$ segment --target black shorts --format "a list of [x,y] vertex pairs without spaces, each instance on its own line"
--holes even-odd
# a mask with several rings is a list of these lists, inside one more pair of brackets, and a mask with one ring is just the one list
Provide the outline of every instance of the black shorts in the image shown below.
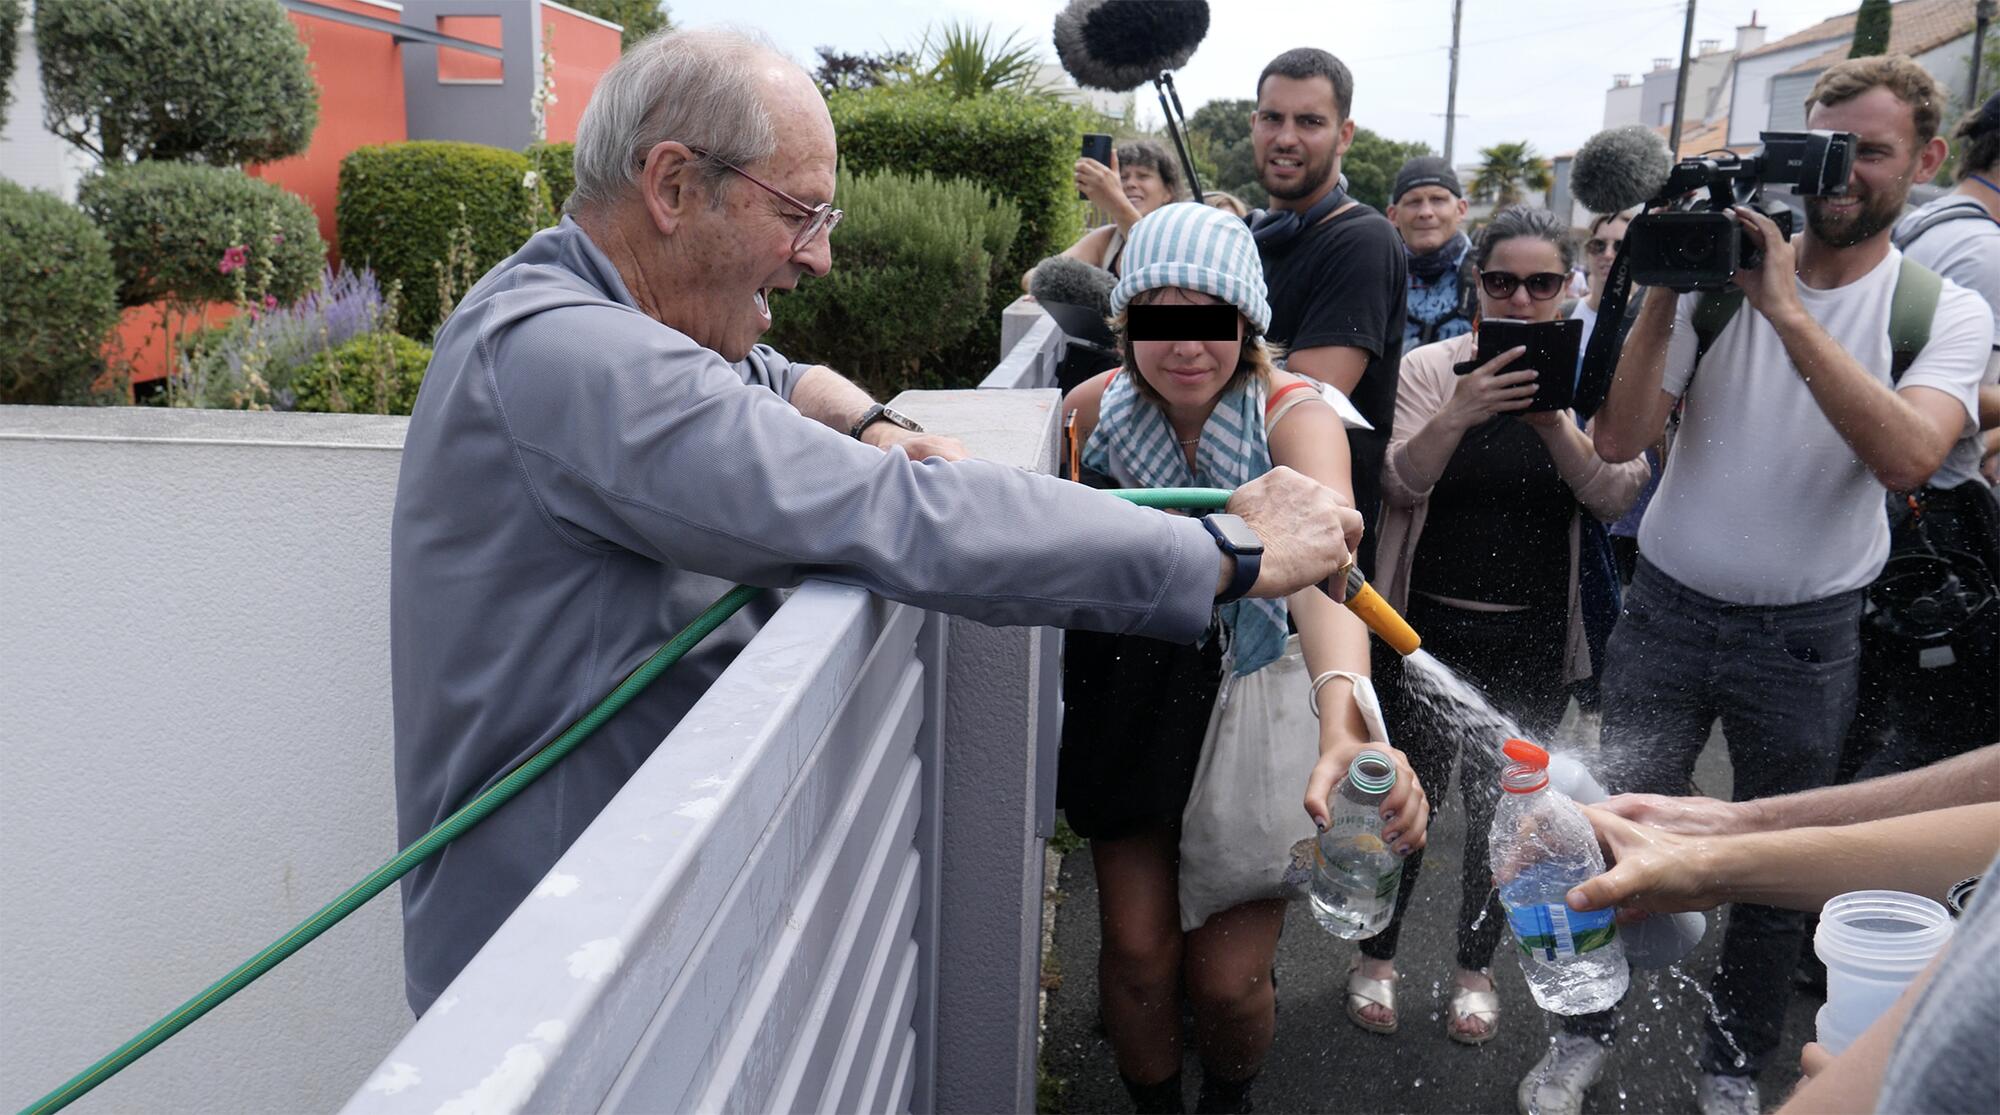
[[1085,838],[1113,839],[1164,826],[1177,827],[1189,796],[1222,672],[1220,640],[1213,629],[1201,646],[1183,645],[1143,637],[1075,631],[1066,634],[1063,670],[1064,717],[1058,778],[1058,802],[1072,828]]

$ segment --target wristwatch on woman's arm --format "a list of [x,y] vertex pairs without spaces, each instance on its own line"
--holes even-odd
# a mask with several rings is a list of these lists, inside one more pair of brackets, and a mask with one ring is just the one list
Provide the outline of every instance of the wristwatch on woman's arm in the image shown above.
[[1221,513],[1204,516],[1200,521],[1215,539],[1219,549],[1234,559],[1234,572],[1228,584],[1216,598],[1216,604],[1230,603],[1246,595],[1257,581],[1263,549],[1261,540],[1242,518],[1232,514]]

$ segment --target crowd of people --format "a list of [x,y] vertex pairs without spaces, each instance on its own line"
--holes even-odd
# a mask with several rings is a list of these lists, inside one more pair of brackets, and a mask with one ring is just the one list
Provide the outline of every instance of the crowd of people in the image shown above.
[[[1110,165],[1080,159],[1076,184],[1109,218],[1064,254],[1110,272],[1118,364],[1065,397],[1076,450],[1066,479],[997,466],[876,401],[829,367],[794,363],[757,340],[771,325],[770,295],[832,268],[836,135],[811,77],[754,36],[699,30],[663,33],[628,51],[602,80],[580,122],[567,215],[482,278],[442,327],[406,440],[391,542],[399,825],[408,840],[501,779],[735,581],[773,589],[821,577],[984,622],[1068,628],[1059,802],[1090,848],[1099,889],[1101,1007],[1119,1072],[1138,1111],[1183,1111],[1181,1004],[1192,1007],[1201,1111],[1244,1111],[1276,1027],[1275,955],[1284,902],[1255,896],[1187,928],[1180,901],[1181,821],[1226,693],[1301,656],[1318,733],[1285,800],[1325,829],[1331,788],[1360,754],[1381,751],[1397,775],[1379,807],[1383,841],[1404,864],[1392,923],[1362,943],[1347,982],[1347,1016],[1365,1031],[1397,1032],[1397,935],[1466,732],[1418,714],[1402,662],[1319,589],[1359,568],[1447,660],[1534,735],[1551,735],[1573,695],[1600,712],[1599,769],[1616,798],[1591,815],[1614,865],[1570,905],[1663,911],[1731,903],[1697,1097],[1704,1112],[1757,1111],[1756,1077],[1778,1045],[1804,913],[1836,888],[1880,884],[1925,892],[1983,866],[2000,842],[2000,612],[1990,426],[2000,426],[1994,328],[2000,302],[2000,97],[1955,128],[1957,190],[1904,219],[1909,191],[1944,166],[1943,95],[1920,67],[1894,55],[1833,66],[1811,92],[1808,126],[1856,134],[1859,154],[1845,195],[1804,199],[1804,229],[1788,240],[1761,211],[1735,211],[1764,262],[1736,274],[1740,305],[1652,289],[1618,322],[1599,321],[1608,271],[1636,213],[1596,214],[1580,236],[1565,214],[1511,206],[1474,228],[1453,168],[1428,157],[1401,169],[1386,214],[1346,195],[1340,166],[1355,130],[1353,75],[1324,49],[1285,50],[1256,77],[1251,143],[1270,208],[1246,214],[1227,194],[1190,199],[1177,162],[1155,143],[1120,144]],[[777,606],[775,590],[730,621],[548,778],[404,880],[406,980],[412,1008],[425,1011]],[[1930,983],[1808,1084],[1898,1111],[2000,1107],[1994,1064],[1941,1066],[1941,1050],[1991,1048],[2000,911],[1989,888]],[[1498,1034],[1505,1013],[1490,972],[1501,931],[1480,846],[1493,787],[1459,772],[1468,835],[1447,1035],[1475,1046]],[[1594,413],[1534,404],[1554,370],[1517,370],[1521,347],[1479,357],[1482,328],[1570,319],[1625,335],[1607,399]],[[1616,1010],[1569,1020],[1518,1089],[1523,1112],[1578,1112],[1617,1039]],[[1094,488],[1233,488],[1227,513],[1194,518],[1138,508]],[[1720,719],[1739,804],[1687,797],[1693,762]],[[1952,849],[1919,872],[1889,855],[1943,829]],[[1826,841],[1869,850],[1803,869]],[[1832,833],[1801,844],[1777,829]]]

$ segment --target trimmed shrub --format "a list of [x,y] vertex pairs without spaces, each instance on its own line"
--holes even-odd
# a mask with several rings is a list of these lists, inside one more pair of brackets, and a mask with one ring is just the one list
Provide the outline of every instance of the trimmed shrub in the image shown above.
[[414,339],[429,340],[451,306],[484,273],[517,250],[539,228],[554,221],[548,190],[526,155],[514,151],[463,142],[419,141],[356,149],[341,162],[336,217],[343,258],[352,265],[371,267],[385,287],[400,284],[402,307],[397,329]]
[[11,79],[16,68],[18,45],[18,30],[24,10],[23,0],[0,0],[0,124],[4,124],[9,103]]
[[858,175],[841,170],[836,190],[848,215],[832,234],[837,267],[825,279],[809,279],[796,290],[776,295],[770,342],[793,359],[827,363],[886,398],[904,388],[924,386],[962,387],[975,385],[992,361],[974,369],[942,362],[986,319],[996,260],[1003,260],[1018,231],[1019,215],[1012,203],[998,200],[971,182],[890,173]]
[[433,350],[401,334],[383,331],[359,335],[305,363],[293,377],[294,409],[304,411],[409,415],[412,410]]
[[318,119],[317,89],[307,63],[307,48],[277,0],[38,0],[34,26],[50,129],[108,163],[142,160],[185,160],[227,165],[277,160],[306,150]]
[[309,204],[275,184],[250,177],[234,169],[186,163],[151,162],[110,168],[82,182],[78,203],[109,239],[123,306],[140,305],[167,298],[191,302],[230,302],[244,296],[258,301],[265,295],[290,302],[316,287],[327,253]]
[[83,401],[103,367],[102,347],[119,315],[110,247],[89,218],[50,192],[28,190],[0,178],[0,272],[7,280],[0,283],[0,404],[49,404]]
[[566,141],[533,143],[524,151],[550,193],[551,212],[559,219],[564,203],[574,187],[574,143]]
[[[1061,252],[1082,230],[1082,208],[1074,184],[1073,167],[1091,114],[1044,98],[998,93],[958,101],[936,92],[884,87],[836,94],[828,99],[843,164],[859,172],[882,171],[967,178],[1017,207],[1021,224],[1010,249],[996,264],[984,319],[950,357],[955,365],[975,365],[981,374],[998,360],[999,314],[1019,293],[1015,278],[1046,256]],[[856,208],[842,201],[851,221]]]

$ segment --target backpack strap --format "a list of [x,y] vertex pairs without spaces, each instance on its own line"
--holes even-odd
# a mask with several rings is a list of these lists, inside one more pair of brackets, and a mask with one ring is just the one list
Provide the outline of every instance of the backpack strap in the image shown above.
[[1888,330],[1892,347],[1891,384],[1897,384],[1929,340],[1934,316],[1941,293],[1943,281],[1940,275],[1905,255],[1892,297]]
[[1704,293],[1698,298],[1692,319],[1697,341],[1695,360],[1696,370],[1707,352],[1743,304],[1744,296],[1742,289],[1732,286],[1724,290]]
[[1892,233],[1892,243],[1900,250],[1906,250],[1913,243],[1938,225],[1962,219],[1981,219],[2000,226],[1999,222],[1980,205],[1970,200],[1944,206],[1925,215],[1907,229]]

